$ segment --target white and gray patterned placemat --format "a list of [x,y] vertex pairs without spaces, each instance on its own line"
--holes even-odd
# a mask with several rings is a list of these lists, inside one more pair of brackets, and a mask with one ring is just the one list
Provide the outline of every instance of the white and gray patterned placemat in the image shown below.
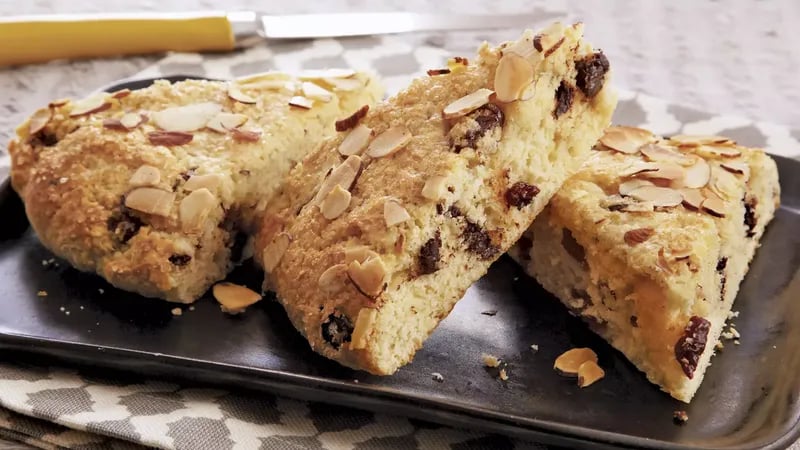
[[[416,420],[312,402],[301,402],[267,394],[213,389],[197,386],[173,384],[137,376],[104,375],[97,371],[81,371],[3,361],[0,365],[0,407],[0,436],[19,439],[44,448],[128,448],[135,443],[164,448],[186,449],[379,448],[540,448],[535,444],[470,431],[457,430]],[[225,78],[268,70],[290,71],[343,66],[375,71],[382,76],[391,94],[405,85],[412,76],[422,75],[426,69],[440,67],[452,53],[434,39],[389,36],[335,40],[258,47],[232,55],[173,54],[132,78],[186,75]],[[708,114],[644,95],[622,91],[616,122],[649,128],[660,134],[690,133],[727,135],[745,145],[766,147],[771,153],[794,157],[800,156],[800,133],[783,127],[745,119]]]

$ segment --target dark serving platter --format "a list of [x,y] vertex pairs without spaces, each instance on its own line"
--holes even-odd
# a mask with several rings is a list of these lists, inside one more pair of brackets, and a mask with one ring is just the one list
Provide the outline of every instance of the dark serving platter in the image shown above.
[[[785,448],[800,437],[800,166],[800,162],[776,156],[782,182],[782,206],[766,234],[734,307],[742,313],[735,323],[742,334],[741,345],[729,345],[714,358],[703,385],[691,405],[682,404],[657,389],[620,354],[595,335],[505,257],[493,265],[488,275],[473,286],[410,364],[391,377],[378,377],[346,369],[313,353],[291,325],[279,304],[267,298],[240,316],[225,316],[208,294],[177,318],[169,312],[177,305],[141,297],[113,288],[97,276],[78,272],[64,263],[42,265],[52,257],[28,227],[21,203],[6,182],[0,191],[0,282],[0,348],[6,353],[46,356],[51,360],[270,391],[290,396],[412,416],[454,426],[485,430],[568,447],[688,448],[738,449],[751,448]],[[579,389],[574,380],[558,376],[551,366],[556,356],[574,346],[588,346],[596,350],[607,377],[589,388]],[[481,353],[495,354],[508,362],[509,381],[502,382],[483,366]],[[229,278],[257,289],[260,285],[260,273],[244,265]],[[691,420],[681,427],[671,423],[674,410],[686,410]],[[432,378],[434,371],[445,377],[441,383]],[[39,290],[47,291],[47,297],[36,296]]]

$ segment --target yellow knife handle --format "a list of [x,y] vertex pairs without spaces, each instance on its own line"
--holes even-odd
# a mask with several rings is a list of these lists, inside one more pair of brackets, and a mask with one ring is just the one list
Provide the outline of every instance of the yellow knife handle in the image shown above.
[[234,48],[235,42],[231,24],[224,13],[216,14],[163,14],[91,15],[84,16],[74,15],[15,18],[0,19],[0,66],[42,62],[65,58],[73,59],[122,55],[158,53],[168,51],[228,51]]

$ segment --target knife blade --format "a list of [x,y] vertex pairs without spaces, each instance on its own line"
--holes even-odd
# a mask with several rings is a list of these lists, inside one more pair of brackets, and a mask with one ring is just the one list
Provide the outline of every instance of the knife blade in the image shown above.
[[13,16],[0,18],[0,66],[34,63],[66,58],[73,59],[122,55],[161,53],[167,51],[199,52],[204,51],[228,51],[264,40],[357,36],[421,31],[481,29],[519,27],[530,24],[536,18],[533,14],[491,15],[429,14],[400,12],[376,13],[349,13],[290,15],[268,15],[249,11],[231,12],[212,11],[208,12],[162,13],[84,14]]

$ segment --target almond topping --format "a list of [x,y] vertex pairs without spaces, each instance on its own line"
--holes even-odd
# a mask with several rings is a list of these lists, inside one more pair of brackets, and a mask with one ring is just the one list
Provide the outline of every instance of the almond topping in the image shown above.
[[200,188],[193,191],[180,202],[179,211],[182,228],[185,232],[192,231],[196,231],[201,229],[210,212],[218,205],[217,197],[206,188]]
[[340,292],[345,287],[344,280],[346,276],[347,266],[346,264],[335,264],[324,271],[320,276],[318,280],[318,287],[324,292],[328,294],[334,294]]
[[662,146],[655,144],[646,144],[640,148],[640,151],[648,160],[656,162],[670,162],[682,165],[691,165],[694,161],[694,159],[683,154]]
[[649,170],[643,171],[636,175],[645,178],[655,178],[669,180],[675,180],[684,178],[685,169],[681,166],[674,163],[666,162],[660,162],[658,163],[652,163],[655,170],[653,171]]
[[443,176],[431,176],[425,183],[422,190],[422,196],[430,200],[437,201],[445,197],[447,190],[446,182],[447,178]]
[[356,71],[349,69],[343,69],[333,68],[331,69],[309,70],[305,70],[296,75],[298,78],[306,80],[322,79],[327,78],[349,78],[356,75]]
[[330,102],[333,98],[333,94],[329,91],[321,87],[314,83],[310,82],[303,82],[301,88],[304,95],[307,98],[324,102]]
[[695,210],[699,210],[705,198],[703,196],[700,190],[695,188],[683,188],[679,190],[682,196],[683,200],[683,205],[689,209]]
[[625,169],[620,171],[619,176],[624,178],[626,177],[635,176],[647,172],[654,172],[658,170],[660,166],[655,163],[647,162],[637,161]]
[[405,208],[402,207],[397,201],[391,200],[387,200],[384,204],[384,217],[387,228],[388,228],[411,219],[411,217]]
[[119,121],[122,126],[129,130],[133,129],[145,122],[146,118],[139,113],[134,113],[131,112],[123,114],[120,118]]
[[619,194],[623,196],[627,196],[632,191],[640,187],[645,186],[653,186],[652,182],[644,179],[634,178],[620,183],[618,190]]
[[129,180],[129,184],[136,187],[143,186],[156,186],[160,181],[160,172],[158,168],[148,165],[142,165],[137,169]]
[[51,108],[55,108],[63,106],[71,102],[72,101],[68,98],[64,98],[52,101],[47,105]]
[[722,199],[712,192],[706,191],[705,193],[706,197],[702,204],[702,209],[707,212],[713,216],[723,218],[721,217],[725,217],[725,205]]
[[355,78],[334,78],[328,77],[321,80],[330,85],[334,90],[339,91],[355,91],[360,89],[364,87],[364,83],[361,79]]
[[745,175],[745,178],[749,178],[750,173],[750,169],[749,165],[743,162],[735,161],[730,162],[724,162],[720,164],[722,168],[732,173]]
[[598,365],[596,361],[588,360],[579,366],[577,374],[578,376],[578,385],[581,389],[590,385],[603,378],[605,374],[603,369]]
[[360,308],[354,327],[354,330],[351,337],[350,350],[366,348],[367,340],[372,331],[379,310],[372,308]]
[[120,99],[128,96],[131,94],[131,90],[127,88],[126,88],[119,90],[111,94],[111,98],[112,97],[116,99]]
[[346,211],[350,204],[351,198],[351,193],[337,184],[325,198],[320,207],[323,217],[329,220],[333,220],[337,218]]
[[650,131],[638,128],[623,126],[616,126],[607,128],[604,135],[598,140],[603,146],[622,153],[631,154],[637,153],[641,147],[655,141],[655,137]]
[[231,134],[234,140],[241,142],[257,142],[260,140],[262,133],[260,130],[246,130],[238,128],[233,128],[235,129],[231,129]]
[[178,146],[187,144],[193,140],[193,135],[190,133],[175,131],[156,131],[148,133],[148,139],[151,144],[165,146]]
[[342,141],[338,149],[339,153],[345,156],[361,154],[368,144],[372,136],[372,129],[363,124],[360,124],[353,128]]
[[221,112],[223,107],[218,103],[206,102],[164,109],[153,113],[152,118],[157,127],[165,131],[194,131],[205,127],[209,120]]
[[587,361],[592,361],[596,363],[598,360],[596,353],[589,348],[573,348],[560,355],[555,361],[554,368],[560,375],[572,377],[578,376],[580,366]]
[[257,103],[257,99],[253,97],[242,92],[241,87],[236,84],[232,83],[228,85],[227,91],[227,95],[232,99],[238,102],[245,104],[253,104]]
[[624,241],[630,246],[634,246],[638,244],[642,243],[646,241],[654,234],[654,230],[651,228],[637,228],[639,229],[628,230],[624,235]]
[[235,79],[236,84],[241,85],[239,86],[246,85],[251,88],[251,84],[258,83],[265,81],[285,82],[291,79],[291,77],[285,73],[273,71],[267,71],[243,76]]
[[245,311],[246,308],[256,303],[262,299],[260,294],[246,287],[227,282],[221,282],[214,285],[212,289],[213,295],[220,305],[221,310],[226,313],[233,314],[238,314]]
[[485,88],[481,88],[474,92],[462,97],[446,106],[443,111],[443,117],[446,119],[461,117],[489,103],[490,98],[494,93],[494,91]]
[[682,203],[683,199],[680,193],[673,189],[664,187],[652,186],[642,186],[630,192],[629,196],[640,201],[652,202],[655,207],[671,207],[679,205]]
[[337,184],[346,190],[350,189],[358,176],[361,166],[361,158],[356,155],[350,155],[344,162],[332,170],[330,174],[322,183],[317,194],[310,204],[317,205],[321,203],[328,195],[332,191]]
[[289,101],[290,106],[298,107],[304,109],[311,109],[313,105],[313,101],[305,97],[301,96],[293,96]]
[[366,154],[374,158],[378,158],[390,155],[405,147],[410,141],[412,137],[410,132],[405,126],[393,126],[376,136],[368,146]]
[[371,250],[368,246],[362,245],[345,248],[344,252],[345,264],[349,265],[351,262],[356,261],[362,263],[368,259],[373,258],[377,258],[379,255],[375,252]]
[[289,234],[285,232],[281,232],[274,238],[272,242],[265,247],[262,253],[262,261],[264,266],[265,272],[270,273],[276,268],[287,249],[291,241],[291,238]]
[[106,94],[98,94],[73,103],[73,105],[69,117],[76,117],[102,111],[111,107],[111,103],[108,100]]
[[385,286],[387,274],[386,269],[380,257],[372,257],[361,263],[357,261],[352,261],[348,266],[347,273],[349,278],[361,293],[366,296],[373,299],[379,296]]
[[497,100],[506,103],[516,101],[525,88],[533,82],[534,69],[530,62],[524,58],[514,53],[509,53],[502,56],[499,61],[495,74],[494,83],[494,88]]
[[710,135],[687,135],[681,134],[670,137],[669,140],[683,146],[697,146],[711,144],[735,144],[735,142],[726,137]]
[[335,121],[335,128],[337,132],[341,132],[349,130],[355,127],[359,122],[362,119],[366,116],[369,110],[369,105],[364,105],[347,118]]
[[695,164],[685,169],[683,178],[680,183],[681,187],[694,188],[702,188],[708,183],[711,171],[707,162],[703,158],[698,158]]
[[242,114],[238,114],[226,112],[220,112],[214,116],[206,123],[206,127],[214,131],[221,133],[225,133],[231,130],[239,127],[245,124],[248,120],[248,116]]
[[29,134],[33,135],[44,129],[47,124],[49,123],[53,116],[53,109],[49,108],[42,108],[33,113],[29,120]]
[[741,155],[741,152],[737,148],[728,146],[719,146],[703,145],[696,150],[700,152],[722,157],[731,158],[737,157]]
[[141,212],[165,217],[170,215],[175,198],[174,193],[150,187],[141,187],[133,190],[126,195],[125,200],[125,206]]
[[212,192],[217,190],[221,183],[222,177],[218,174],[211,173],[213,174],[193,175],[184,183],[183,188],[188,191],[194,191],[203,188],[205,188]]

